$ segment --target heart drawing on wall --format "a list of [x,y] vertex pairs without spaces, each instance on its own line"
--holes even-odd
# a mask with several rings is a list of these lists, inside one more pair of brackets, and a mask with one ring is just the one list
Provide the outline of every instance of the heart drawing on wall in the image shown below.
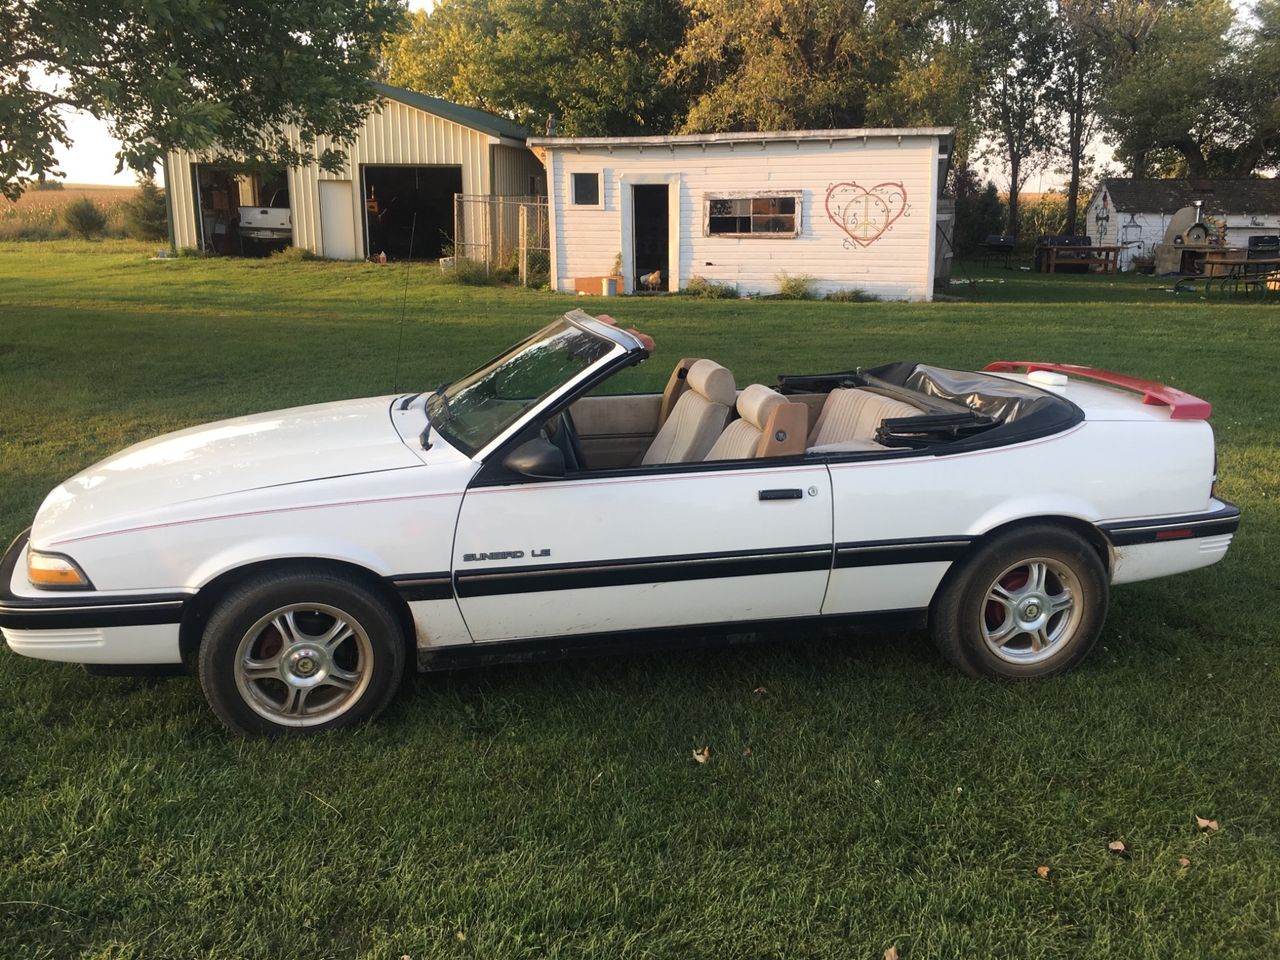
[[825,205],[828,216],[848,236],[843,242],[846,249],[856,245],[866,247],[882,237],[908,210],[907,194],[902,184],[895,182],[884,182],[868,188],[851,181],[830,184],[826,196]]

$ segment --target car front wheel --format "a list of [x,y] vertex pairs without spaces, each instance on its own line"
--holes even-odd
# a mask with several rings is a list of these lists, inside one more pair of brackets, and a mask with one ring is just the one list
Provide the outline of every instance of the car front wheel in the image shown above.
[[1085,657],[1101,632],[1108,604],[1109,587],[1106,569],[1094,547],[1073,531],[1052,525],[1036,525],[1010,530],[981,545],[943,585],[931,608],[930,627],[935,643],[950,662],[969,675],[1029,679],[1051,676],[1070,669]]
[[199,677],[210,706],[229,729],[244,736],[310,733],[356,725],[379,714],[395,692],[404,668],[405,642],[396,614],[384,599],[353,578],[321,568],[271,572],[253,579],[232,590],[215,609],[207,624],[199,656]]

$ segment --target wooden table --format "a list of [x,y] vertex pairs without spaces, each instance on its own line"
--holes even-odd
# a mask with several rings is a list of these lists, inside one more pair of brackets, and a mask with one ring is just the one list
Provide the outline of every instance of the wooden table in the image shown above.
[[1057,266],[1086,264],[1090,270],[1096,266],[1101,268],[1100,272],[1114,275],[1118,266],[1118,257],[1122,247],[1117,245],[1082,246],[1060,245],[1045,245],[1037,248],[1038,252],[1043,251],[1046,255],[1044,259],[1045,272],[1052,274],[1057,272]]

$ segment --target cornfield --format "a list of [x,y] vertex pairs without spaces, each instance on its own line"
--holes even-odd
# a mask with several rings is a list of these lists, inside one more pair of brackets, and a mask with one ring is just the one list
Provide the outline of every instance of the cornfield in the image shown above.
[[106,236],[113,237],[124,237],[123,204],[133,196],[137,189],[130,186],[87,186],[68,184],[63,189],[43,190],[28,189],[17,201],[0,200],[0,241],[61,239],[71,235],[61,217],[62,208],[71,202],[83,197],[90,199],[102,209],[107,219]]

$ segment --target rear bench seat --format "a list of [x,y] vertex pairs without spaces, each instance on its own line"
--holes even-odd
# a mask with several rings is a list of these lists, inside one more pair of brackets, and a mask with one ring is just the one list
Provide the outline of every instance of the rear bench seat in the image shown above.
[[876,433],[883,419],[919,416],[923,411],[911,405],[861,388],[838,388],[830,392],[807,440],[809,453],[878,451],[888,449],[874,440]]

